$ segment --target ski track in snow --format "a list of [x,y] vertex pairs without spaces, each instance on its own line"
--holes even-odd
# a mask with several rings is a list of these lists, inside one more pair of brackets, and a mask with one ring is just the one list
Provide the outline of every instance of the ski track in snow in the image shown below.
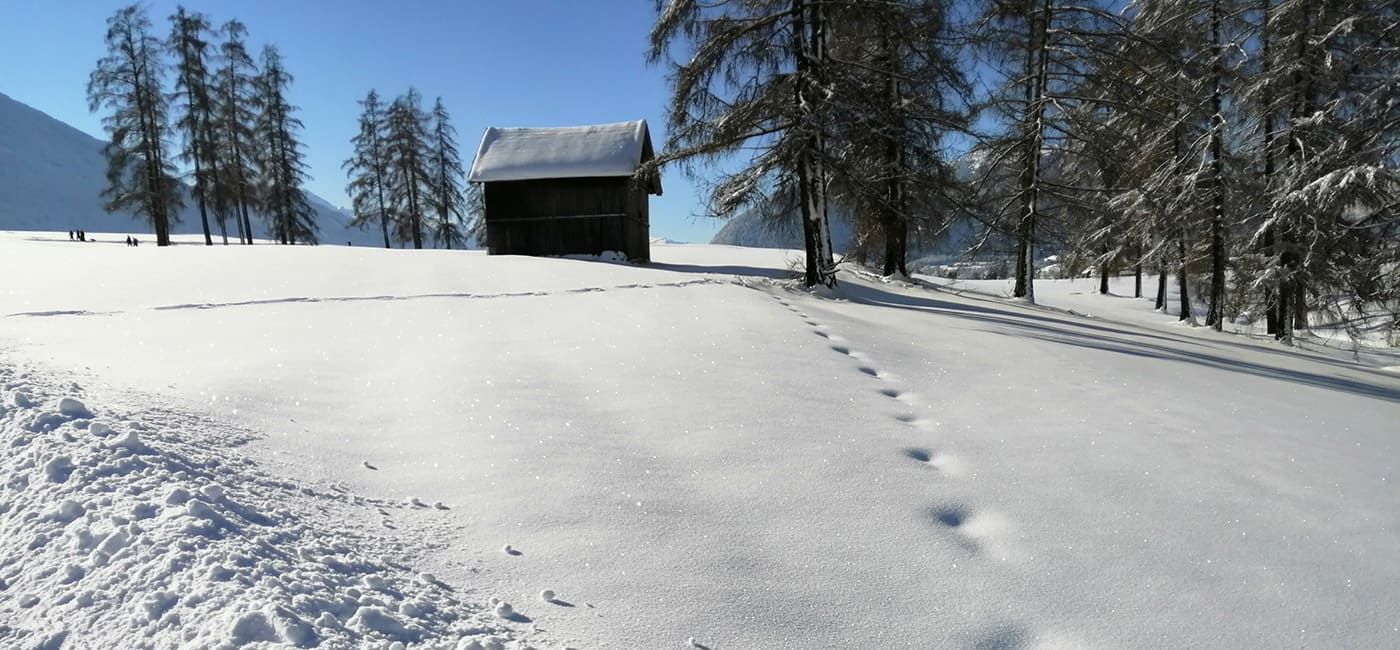
[[[213,303],[187,303],[155,306],[147,308],[151,311],[203,310],[286,304],[302,304],[405,301],[431,299],[490,299],[535,297],[595,293],[617,290],[626,290],[660,288],[678,288],[699,285],[714,285],[737,284],[731,281],[714,278],[702,278],[672,282],[644,283],[633,283],[602,287],[584,287],[553,291],[540,291],[485,293],[451,292],[397,295],[311,297],[289,297]],[[107,316],[125,313],[120,311],[51,310],[9,313],[5,317]]]
[[415,572],[403,562],[410,548],[347,526],[372,508],[386,516],[406,504],[358,496],[338,484],[324,489],[270,475],[236,450],[256,436],[191,414],[153,408],[130,413],[117,406],[89,408],[78,400],[81,387],[57,382],[39,373],[0,366],[0,481],[7,499],[0,502],[0,648],[96,647],[231,648],[254,644],[303,647],[436,648],[529,648],[525,640],[540,638],[535,626],[512,626],[528,617],[497,618],[484,602],[468,601],[459,590]]

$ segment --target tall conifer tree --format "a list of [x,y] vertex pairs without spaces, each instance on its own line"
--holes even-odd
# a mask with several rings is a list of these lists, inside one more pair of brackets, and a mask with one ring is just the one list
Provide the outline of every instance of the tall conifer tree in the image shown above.
[[103,149],[108,165],[105,209],[109,211],[131,210],[146,217],[154,228],[158,247],[170,245],[170,229],[181,203],[179,186],[174,167],[166,157],[166,141],[169,134],[168,102],[161,86],[166,66],[161,58],[162,48],[159,39],[151,34],[151,22],[139,4],[121,8],[108,20],[106,38],[108,52],[97,63],[90,77],[87,89],[90,110],[108,109],[112,112],[102,120],[111,140]]

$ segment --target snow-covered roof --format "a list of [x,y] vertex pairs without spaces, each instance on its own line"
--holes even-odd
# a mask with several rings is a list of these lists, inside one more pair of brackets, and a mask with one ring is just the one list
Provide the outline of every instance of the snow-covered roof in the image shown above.
[[[568,127],[536,128],[486,128],[468,178],[472,182],[485,182],[564,178],[632,176],[642,163],[653,156],[648,128],[644,119],[617,123]],[[660,195],[660,186],[658,178],[651,183],[652,192]]]

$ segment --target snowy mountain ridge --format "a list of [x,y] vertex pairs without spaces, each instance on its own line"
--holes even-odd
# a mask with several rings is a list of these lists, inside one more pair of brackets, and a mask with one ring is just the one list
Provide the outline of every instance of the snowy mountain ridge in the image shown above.
[[[0,93],[0,230],[122,232],[147,230],[150,226],[133,213],[106,213],[100,193],[106,184],[102,141],[35,108]],[[376,245],[378,233],[373,229],[362,230],[348,226],[349,215],[321,197],[308,193],[308,199],[316,213],[320,242],[328,244]],[[201,233],[199,211],[193,200],[188,198],[172,230],[176,235]],[[260,219],[254,218],[254,227],[260,237],[266,237],[266,228]],[[215,237],[219,241],[218,227],[210,219]]]

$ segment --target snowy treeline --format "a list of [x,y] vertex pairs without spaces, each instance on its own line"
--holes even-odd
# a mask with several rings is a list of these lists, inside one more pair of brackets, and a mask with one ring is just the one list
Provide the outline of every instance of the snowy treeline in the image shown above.
[[[1344,323],[1393,322],[1400,305],[1400,176],[1400,108],[1394,100],[1400,81],[1400,2],[1393,0],[1001,0],[971,5],[950,0],[664,0],[652,33],[651,60],[668,66],[672,90],[667,147],[659,162],[743,164],[712,187],[711,212],[726,217],[742,207],[774,206],[773,214],[799,214],[804,225],[808,285],[834,282],[826,222],[828,201],[853,209],[861,254],[883,259],[886,273],[903,270],[910,238],[969,216],[987,225],[984,240],[1014,242],[1016,296],[1033,300],[1036,250],[1060,252],[1068,269],[1097,266],[1102,278],[1130,267],[1176,276],[1188,320],[1190,292],[1204,290],[1207,324],[1219,328],[1224,318],[1265,314],[1271,332],[1285,340],[1314,313],[1326,312]],[[952,174],[955,161],[971,164],[971,175]]]
[[457,142],[457,134],[441,98],[437,98],[430,113],[423,111],[418,90],[411,88],[385,108],[376,90],[370,90],[360,105],[359,130],[352,139],[353,153],[342,165],[349,175],[347,193],[352,197],[355,227],[378,226],[382,231],[384,247],[391,247],[391,239],[423,249],[425,232],[438,244],[448,248],[465,247],[468,233],[464,232],[468,214],[479,214],[479,188],[464,188],[462,181],[464,173]]
[[952,48],[951,17],[947,3],[833,2],[806,0],[735,0],[724,2],[665,1],[651,35],[651,61],[670,60],[672,93],[667,144],[657,163],[725,161],[738,152],[752,151],[743,169],[716,184],[711,197],[714,212],[725,217],[746,206],[764,206],[780,213],[800,213],[804,236],[807,285],[834,284],[835,275],[827,212],[831,199],[856,208],[858,230],[884,233],[887,271],[902,270],[910,231],[928,225],[927,216],[960,201],[940,142],[947,132],[966,129],[968,114],[955,108],[970,91]]
[[150,219],[159,246],[170,244],[170,228],[182,203],[179,179],[188,177],[200,214],[205,243],[212,246],[211,217],[226,245],[230,220],[241,243],[252,243],[251,214],[262,215],[275,238],[283,244],[316,243],[315,213],[301,187],[308,176],[297,131],[303,126],[285,97],[292,80],[275,45],[266,45],[256,63],[248,51],[246,26],[234,19],[215,29],[208,16],[180,8],[168,18],[171,26],[167,39],[158,38],[143,5],[132,5],[118,10],[108,21],[106,55],[98,61],[87,86],[91,110],[107,110],[104,123],[111,139],[104,152],[108,161],[107,210],[131,210]]

